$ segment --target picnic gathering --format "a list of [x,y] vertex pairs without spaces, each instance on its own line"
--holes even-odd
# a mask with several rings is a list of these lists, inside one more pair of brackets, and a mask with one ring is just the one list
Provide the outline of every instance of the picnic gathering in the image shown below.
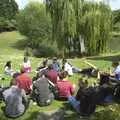
[[[31,62],[28,56],[24,56],[23,63],[23,64],[20,69],[20,72],[15,72],[14,68],[12,68],[12,61],[8,61],[5,65],[4,70],[4,74],[8,76],[12,76],[12,78],[9,86],[4,87],[0,86],[0,101],[5,102],[5,106],[4,113],[7,117],[14,118],[16,118],[24,114],[27,110],[30,105],[30,104],[34,104],[40,107],[47,106],[49,106],[54,100],[63,101],[67,101],[68,103],[73,109],[77,113],[81,116],[89,116],[93,114],[95,112],[97,105],[102,105],[106,104],[107,105],[112,104],[118,99],[120,99],[120,66],[118,61],[113,61],[111,66],[113,71],[109,68],[109,73],[107,73],[100,71],[97,67],[90,63],[85,60],[85,64],[89,64],[89,68],[82,69],[72,65],[67,59],[61,59],[61,63],[60,61],[57,57],[53,57],[50,61],[50,59],[44,59],[40,66],[38,66],[34,72],[34,76],[32,79],[29,75],[32,70]],[[81,74],[82,76],[78,78],[78,88],[76,88],[76,85],[70,83],[69,78],[74,74]],[[98,83],[94,83],[92,86],[88,84],[89,80],[89,77],[95,77]],[[5,77],[4,79],[0,79],[2,80],[5,81]]]

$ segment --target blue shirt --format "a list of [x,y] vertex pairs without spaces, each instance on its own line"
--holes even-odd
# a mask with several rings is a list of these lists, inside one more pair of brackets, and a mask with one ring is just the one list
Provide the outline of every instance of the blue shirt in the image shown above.
[[120,65],[118,66],[117,67],[114,71],[115,75],[115,78],[118,80],[120,80]]

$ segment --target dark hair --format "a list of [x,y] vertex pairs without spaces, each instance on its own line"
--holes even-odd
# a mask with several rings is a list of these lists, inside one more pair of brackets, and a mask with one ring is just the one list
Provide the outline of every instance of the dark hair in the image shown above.
[[60,73],[59,76],[60,80],[62,80],[68,76],[68,72],[66,71],[64,71]]
[[53,65],[51,64],[49,64],[48,67],[49,70],[52,70],[53,69]]
[[24,56],[24,62],[27,62],[28,58],[27,56]]
[[119,61],[112,61],[112,65],[113,67],[117,67],[119,65]]
[[25,67],[21,67],[20,71],[21,73],[25,73],[26,72],[24,68]]
[[4,66],[7,67],[11,68],[11,61],[7,61],[6,65]]
[[15,73],[14,73],[12,77],[15,78],[19,76],[21,74],[17,72]]

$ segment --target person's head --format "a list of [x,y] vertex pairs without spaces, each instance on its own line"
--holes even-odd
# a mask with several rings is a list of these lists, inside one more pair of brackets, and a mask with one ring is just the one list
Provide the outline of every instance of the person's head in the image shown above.
[[47,59],[43,61],[43,66],[45,66],[46,68],[48,61],[48,59]]
[[51,64],[48,65],[48,70],[53,70],[53,65]]
[[56,63],[58,59],[56,58],[58,57],[53,57],[53,63]]
[[28,61],[28,57],[26,56],[24,56],[24,62],[27,62]]
[[4,66],[7,67],[11,68],[11,61],[7,61],[6,65]]
[[64,71],[59,74],[59,79],[62,80],[64,79],[68,76],[68,72],[66,71]]
[[82,88],[88,87],[88,80],[83,77],[80,77],[79,80],[79,87]]
[[119,65],[119,62],[117,61],[112,61],[112,67],[115,68]]
[[10,84],[12,87],[12,85],[16,85],[16,78],[21,74],[17,72],[13,74],[12,78],[13,78]]
[[62,62],[64,65],[67,61],[67,59],[63,59]]
[[20,72],[21,74],[26,72],[24,68],[25,67],[21,67]]

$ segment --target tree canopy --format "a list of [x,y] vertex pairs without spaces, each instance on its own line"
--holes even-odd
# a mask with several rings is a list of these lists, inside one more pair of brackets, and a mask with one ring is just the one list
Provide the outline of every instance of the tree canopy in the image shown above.
[[110,38],[111,27],[112,19],[111,15],[112,16],[110,7],[101,2],[102,3],[89,2],[81,0],[47,0],[46,3],[47,9],[51,14],[53,34],[53,39],[57,42],[59,47],[64,49],[65,47],[69,45],[69,49],[72,45],[73,46],[75,51],[76,49],[76,45],[78,49],[79,48],[81,47],[81,43],[80,45],[81,40],[80,40],[81,38],[84,43],[86,48],[86,52],[90,54],[96,54],[105,51],[106,47],[106,43]]
[[17,12],[18,14],[18,6],[16,2],[14,1],[16,0],[0,0],[0,17],[3,17],[7,19],[11,19],[15,18],[16,14]]

